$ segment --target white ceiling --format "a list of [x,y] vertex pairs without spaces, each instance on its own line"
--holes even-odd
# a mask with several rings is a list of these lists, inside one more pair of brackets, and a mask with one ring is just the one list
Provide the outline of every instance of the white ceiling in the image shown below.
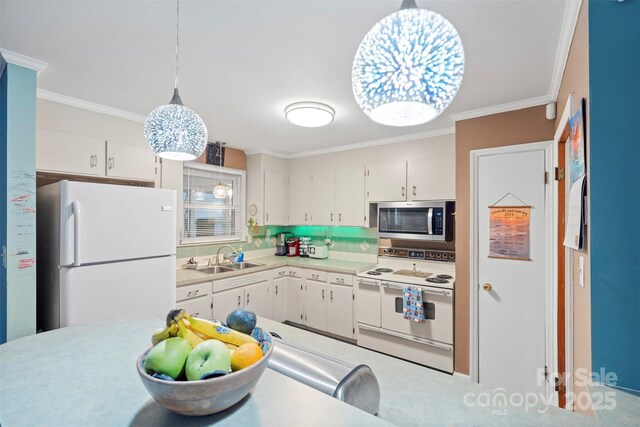
[[[419,126],[400,128],[388,127],[371,122],[358,108],[351,91],[351,66],[356,49],[363,36],[378,20],[399,8],[401,0],[313,1],[309,0],[269,1],[183,1],[181,7],[180,93],[185,104],[200,114],[208,127],[210,140],[223,140],[232,146],[252,151],[265,150],[291,154],[444,129],[454,126],[449,115],[482,108],[551,96],[557,56],[562,59],[566,37],[563,33],[566,0],[461,0],[439,1],[417,0],[418,6],[436,11],[451,21],[461,35],[466,55],[465,74],[461,89],[449,108],[433,122]],[[0,5],[0,47],[44,61],[49,64],[39,76],[38,88],[141,115],[147,115],[154,107],[168,102],[172,96],[175,46],[175,1],[21,1],[1,0]],[[328,127],[311,129],[294,126],[284,119],[283,110],[289,103],[308,100],[326,103],[336,108],[336,120]]]

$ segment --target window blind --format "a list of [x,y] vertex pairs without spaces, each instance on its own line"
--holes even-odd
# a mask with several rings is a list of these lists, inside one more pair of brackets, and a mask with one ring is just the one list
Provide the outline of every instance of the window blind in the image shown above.
[[[215,169],[209,170],[198,168],[185,164],[183,168],[183,190],[182,194],[183,210],[183,230],[181,241],[185,243],[210,242],[217,241],[242,240],[241,210],[240,201],[241,175],[221,172]],[[231,190],[226,198],[220,199],[214,197],[213,188],[220,183],[227,186]]]

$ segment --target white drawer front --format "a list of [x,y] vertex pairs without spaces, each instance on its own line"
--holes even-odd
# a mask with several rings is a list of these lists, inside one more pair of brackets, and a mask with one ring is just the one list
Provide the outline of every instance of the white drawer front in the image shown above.
[[180,301],[199,297],[209,295],[212,290],[212,282],[206,282],[193,285],[178,287],[176,291],[176,301]]
[[305,277],[307,280],[311,280],[321,282],[326,282],[327,280],[327,273],[323,271],[311,270],[305,270]]
[[303,276],[303,270],[299,268],[293,267],[288,267],[286,268],[287,272],[287,275],[291,277],[295,277],[302,278]]
[[337,273],[329,272],[328,275],[328,282],[332,284],[336,284],[348,286],[353,286],[353,280],[354,276],[346,274]]
[[178,309],[184,309],[188,314],[192,316],[207,319],[212,319],[211,296],[209,295],[204,296],[191,299],[177,302],[176,304]]
[[252,284],[264,281],[268,279],[272,273],[269,271],[265,271],[259,273],[249,274],[227,279],[219,280],[213,282],[213,293],[222,291]]
[[289,269],[285,268],[279,268],[272,270],[272,278],[275,279],[288,276],[289,274]]

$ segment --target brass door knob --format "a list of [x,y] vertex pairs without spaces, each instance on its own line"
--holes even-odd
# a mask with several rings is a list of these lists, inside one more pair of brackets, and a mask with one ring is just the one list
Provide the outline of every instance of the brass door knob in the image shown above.
[[488,292],[492,290],[492,288],[491,284],[487,283],[484,283],[483,286],[482,286],[484,290]]

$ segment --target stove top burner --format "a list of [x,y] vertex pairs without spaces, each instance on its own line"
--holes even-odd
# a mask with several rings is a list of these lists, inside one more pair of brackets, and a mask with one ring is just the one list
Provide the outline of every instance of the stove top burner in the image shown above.
[[377,271],[370,271],[366,273],[366,274],[374,276],[378,276],[383,274],[382,273]]
[[452,279],[453,277],[453,276],[446,274],[441,274],[437,275],[437,278],[444,279],[449,280],[447,279]]
[[393,271],[392,269],[388,268],[376,268],[375,270],[376,272],[385,273],[392,273]]
[[444,284],[449,283],[447,282],[449,281],[439,277],[431,277],[426,279],[427,282],[442,284]]

